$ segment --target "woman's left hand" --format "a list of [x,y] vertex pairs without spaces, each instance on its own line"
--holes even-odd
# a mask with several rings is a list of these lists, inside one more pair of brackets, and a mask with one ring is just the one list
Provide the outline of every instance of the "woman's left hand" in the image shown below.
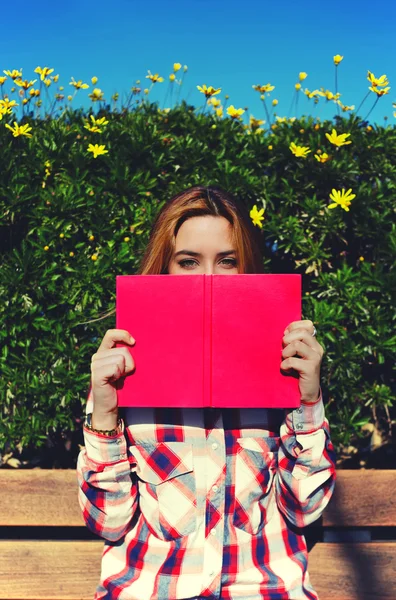
[[[287,326],[282,342],[283,347],[282,356],[283,360],[280,365],[282,370],[287,371],[293,369],[299,373],[299,386],[301,397],[301,401],[305,403],[313,403],[318,399],[320,391],[320,368],[322,359],[324,352],[322,347],[313,335],[313,322],[310,320],[293,321]],[[297,353],[301,358],[296,357]]]

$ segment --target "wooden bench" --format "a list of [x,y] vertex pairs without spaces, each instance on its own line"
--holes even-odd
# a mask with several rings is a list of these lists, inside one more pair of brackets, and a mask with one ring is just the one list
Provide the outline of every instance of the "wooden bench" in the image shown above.
[[[99,578],[103,541],[93,535],[84,525],[77,499],[77,481],[75,470],[18,470],[0,469],[0,600],[92,600]],[[335,494],[321,519],[306,530],[310,550],[309,567],[311,578],[321,600],[381,600],[396,599],[396,470],[339,470]]]

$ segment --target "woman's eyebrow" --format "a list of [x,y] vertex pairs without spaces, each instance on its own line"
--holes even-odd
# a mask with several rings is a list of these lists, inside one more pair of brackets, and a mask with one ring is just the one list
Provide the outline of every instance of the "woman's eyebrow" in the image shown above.
[[[202,256],[202,254],[197,252],[186,250],[181,250],[174,254],[175,257],[181,254],[186,254],[191,256],[200,257]],[[230,254],[235,254],[235,250],[230,250],[226,251],[223,251],[218,253],[217,256],[222,256]]]

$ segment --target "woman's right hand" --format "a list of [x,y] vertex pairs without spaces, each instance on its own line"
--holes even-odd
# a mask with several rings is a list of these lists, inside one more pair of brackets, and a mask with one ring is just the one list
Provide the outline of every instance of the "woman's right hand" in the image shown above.
[[[127,344],[133,345],[135,341],[128,331],[119,329],[110,329],[106,331],[98,350],[92,357],[91,362],[91,376],[93,408],[92,424],[94,428],[103,429],[112,429],[116,425],[118,413],[117,396],[117,391],[115,386],[115,382],[135,368],[135,363],[129,351],[126,347],[115,347],[116,342],[123,342]],[[112,428],[107,426],[112,424]]]

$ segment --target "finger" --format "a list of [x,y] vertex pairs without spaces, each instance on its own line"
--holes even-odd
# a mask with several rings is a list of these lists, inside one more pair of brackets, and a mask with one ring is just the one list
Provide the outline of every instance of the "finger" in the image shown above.
[[315,373],[315,369],[313,365],[312,366],[312,361],[306,360],[301,360],[300,358],[292,357],[287,357],[280,365],[282,370],[286,370],[293,369],[301,374],[305,374],[306,375],[311,374],[311,375]]
[[128,331],[119,329],[110,329],[106,331],[98,350],[109,349],[114,347],[117,342],[124,342],[128,344],[132,344],[135,343],[135,340]]
[[99,374],[101,380],[107,382],[115,381],[120,378],[123,374],[123,368],[118,362],[114,363],[115,362],[104,365]]
[[292,357],[296,355],[296,352],[300,356],[305,359],[309,359],[313,360],[318,358],[318,353],[314,350],[308,345],[300,340],[297,340],[292,342],[285,347],[282,352],[282,358]]
[[125,358],[122,354],[117,356],[109,357],[101,359],[100,358],[95,361],[91,363],[91,370],[93,374],[97,377],[102,375],[102,370],[106,368],[108,365],[112,365],[117,364],[120,368],[123,373],[125,369]]
[[133,370],[135,363],[133,358],[128,348],[124,347],[111,348],[113,349],[99,351],[93,355],[92,354],[91,363],[99,361],[104,358],[109,358],[120,355],[124,356],[127,371]]
[[324,352],[322,347],[319,343],[315,337],[308,333],[306,329],[301,329],[301,328],[285,335],[282,339],[282,345],[285,346],[294,341],[298,340],[302,341],[317,352],[322,356]]
[[288,332],[290,332],[296,330],[294,329],[302,328],[307,329],[311,334],[313,331],[314,325],[312,321],[313,320],[302,320],[298,321],[294,321],[289,324],[285,330],[285,332],[287,328]]

